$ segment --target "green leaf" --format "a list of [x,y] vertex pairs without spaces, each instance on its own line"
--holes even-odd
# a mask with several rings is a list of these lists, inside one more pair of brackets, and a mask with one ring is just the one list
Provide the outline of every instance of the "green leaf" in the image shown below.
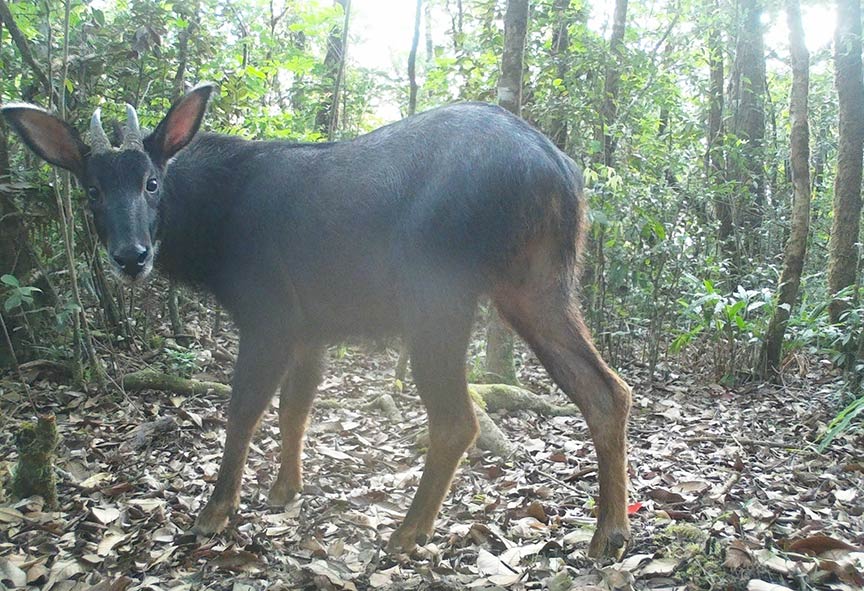
[[12,293],[6,300],[4,304],[4,308],[7,313],[14,309],[20,306],[22,302],[20,295],[17,293]]
[[750,303],[747,307],[747,312],[751,311],[756,310],[766,305],[766,301],[757,301]]
[[20,287],[20,283],[17,278],[9,274],[5,274],[0,277],[0,282],[12,287]]

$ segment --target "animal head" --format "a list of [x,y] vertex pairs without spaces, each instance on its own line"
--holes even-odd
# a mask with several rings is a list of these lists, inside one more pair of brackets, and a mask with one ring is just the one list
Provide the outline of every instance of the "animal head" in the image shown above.
[[32,151],[48,162],[75,174],[87,194],[90,208],[99,237],[106,249],[113,269],[124,282],[131,284],[143,282],[152,270],[156,248],[156,236],[159,219],[158,212],[166,169],[170,160],[193,139],[201,124],[213,86],[209,84],[201,84],[175,103],[153,132],[143,137],[135,108],[126,104],[127,117],[122,144],[114,148],[103,129],[98,107],[92,116],[89,131],[89,145],[83,141],[77,131],[67,123],[41,108],[26,104],[9,104],[0,109],[8,122]]

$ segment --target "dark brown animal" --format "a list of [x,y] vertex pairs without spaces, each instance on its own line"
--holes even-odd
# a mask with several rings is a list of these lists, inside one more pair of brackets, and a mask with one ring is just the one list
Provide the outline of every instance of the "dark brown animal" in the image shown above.
[[327,144],[295,144],[282,141],[252,141],[197,132],[212,89],[205,84],[177,102],[152,134],[142,137],[134,111],[129,109],[126,138],[120,148],[112,148],[95,114],[88,146],[71,127],[43,110],[25,105],[7,105],[2,113],[31,149],[48,161],[74,172],[88,193],[95,222],[116,272],[128,282],[144,281],[155,262],[172,276],[212,291],[233,316],[241,334],[222,464],[212,497],[197,519],[196,532],[219,532],[237,508],[249,441],[274,392],[280,388],[281,468],[269,496],[274,505],[286,503],[302,490],[301,443],[317,385],[322,347],[351,335],[401,334],[409,346],[417,389],[428,411],[431,439],[424,472],[406,519],[390,539],[391,548],[408,551],[428,538],[458,463],[479,430],[466,387],[465,355],[478,298],[485,293],[534,351],[557,384],[583,411],[598,452],[600,491],[598,526],[590,545],[591,555],[619,554],[628,540],[626,456],[626,429],[631,390],[599,357],[577,308],[576,289],[585,207],[581,175],[576,165],[541,134],[501,108],[482,104],[462,104],[430,110],[350,141]]

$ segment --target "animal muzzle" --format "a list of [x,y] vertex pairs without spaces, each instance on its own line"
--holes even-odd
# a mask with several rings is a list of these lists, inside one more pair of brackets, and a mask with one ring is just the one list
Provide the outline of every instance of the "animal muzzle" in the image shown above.
[[151,247],[138,243],[126,245],[120,248],[112,249],[111,257],[116,269],[124,280],[133,280],[141,279],[148,274],[152,267],[153,251]]

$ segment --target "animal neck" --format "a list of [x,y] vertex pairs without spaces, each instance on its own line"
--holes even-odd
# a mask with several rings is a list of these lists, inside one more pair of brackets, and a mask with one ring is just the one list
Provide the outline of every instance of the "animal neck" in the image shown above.
[[200,286],[215,292],[221,273],[223,246],[228,237],[225,222],[230,212],[230,197],[234,190],[235,181],[230,172],[237,170],[231,166],[232,151],[223,148],[236,143],[235,138],[223,136],[207,135],[197,139],[169,164],[164,181],[165,189],[159,207],[159,228],[157,235],[160,242],[160,251],[156,261],[159,268],[175,280]]

